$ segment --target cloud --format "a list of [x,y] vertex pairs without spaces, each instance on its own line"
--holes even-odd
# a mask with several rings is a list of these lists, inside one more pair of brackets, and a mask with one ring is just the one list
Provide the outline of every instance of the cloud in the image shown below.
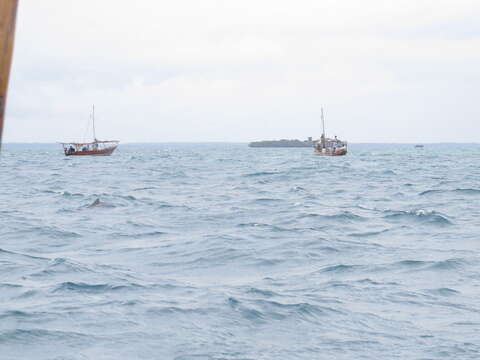
[[[246,141],[255,139],[315,136],[319,131],[319,110],[322,105],[327,109],[328,129],[351,141],[475,141],[475,121],[479,116],[475,96],[479,89],[480,26],[477,21],[480,10],[475,1],[459,0],[453,8],[450,1],[405,0],[395,1],[309,1],[203,1],[183,0],[172,3],[144,0],[136,2],[121,0],[84,1],[62,0],[24,0],[21,5],[5,136],[5,141],[56,141],[83,136],[92,103],[97,104],[101,136],[129,141]],[[455,132],[451,123],[455,117]]]

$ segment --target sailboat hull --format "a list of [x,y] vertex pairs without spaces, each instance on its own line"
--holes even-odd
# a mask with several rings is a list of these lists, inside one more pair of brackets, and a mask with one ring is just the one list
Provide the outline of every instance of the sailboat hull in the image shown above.
[[67,156],[108,156],[112,154],[118,146],[114,146],[108,148],[96,150],[92,150],[80,151],[70,152],[66,151],[65,154]]

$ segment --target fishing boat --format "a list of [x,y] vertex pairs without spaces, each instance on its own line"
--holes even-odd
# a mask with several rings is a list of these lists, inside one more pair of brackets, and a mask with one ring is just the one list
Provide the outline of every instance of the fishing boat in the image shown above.
[[322,135],[320,140],[316,141],[314,147],[315,154],[319,155],[330,156],[342,156],[347,154],[347,142],[339,140],[336,136],[332,139],[333,138],[326,138],[325,129],[324,112],[322,107],[321,111],[322,131]]
[[114,152],[118,145],[119,141],[115,140],[110,140],[104,141],[96,139],[95,128],[95,107],[93,106],[92,116],[93,128],[93,142],[83,142],[85,143],[74,142],[60,143],[62,144],[65,156],[109,156]]

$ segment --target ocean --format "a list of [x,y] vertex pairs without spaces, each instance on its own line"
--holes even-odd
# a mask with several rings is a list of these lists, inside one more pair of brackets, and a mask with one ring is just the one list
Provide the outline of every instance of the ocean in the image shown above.
[[5,144],[0,159],[0,360],[167,359],[184,360],[233,359],[480,359],[480,145],[435,144],[417,150],[411,145],[352,144],[346,157],[318,157],[309,149],[253,149],[244,144],[122,144],[111,157],[64,157],[60,145]]

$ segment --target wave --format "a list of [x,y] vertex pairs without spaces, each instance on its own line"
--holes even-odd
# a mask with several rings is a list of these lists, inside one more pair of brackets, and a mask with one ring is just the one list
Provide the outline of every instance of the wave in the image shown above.
[[456,326],[472,326],[476,328],[480,327],[480,322],[472,321],[461,321],[459,322],[455,322],[451,323],[451,325]]
[[291,188],[290,191],[293,192],[306,192],[308,191],[304,188],[300,186],[295,186]]
[[150,190],[154,190],[158,188],[155,187],[142,187],[138,188],[134,188],[132,191],[139,191]]
[[131,195],[119,195],[120,198],[125,200],[132,201],[136,201],[137,199],[137,198]]
[[437,261],[430,265],[427,269],[432,270],[452,270],[462,268],[465,263],[466,262],[462,259],[461,259],[454,258],[445,260],[439,261]]
[[262,223],[256,223],[252,222],[254,223],[241,223],[236,225],[237,227],[244,228],[261,228],[270,230],[274,232],[298,232],[296,231],[300,229],[291,229],[278,226]]
[[366,267],[362,265],[348,265],[341,264],[337,265],[334,265],[325,267],[316,272],[319,273],[335,273],[339,274],[340,273],[355,272],[360,270],[364,270]]
[[283,200],[284,199],[268,198],[256,198],[258,199],[254,199],[254,202],[264,203],[267,202],[282,202]]
[[24,299],[32,297],[39,293],[37,292],[39,291],[32,290],[28,290],[17,296],[18,299]]
[[340,251],[340,250],[334,247],[330,246],[322,246],[317,249],[322,252],[335,253],[339,253]]
[[73,231],[69,231],[58,229],[55,227],[49,226],[45,226],[47,227],[39,227],[32,229],[37,236],[38,234],[45,235],[51,238],[60,239],[65,239],[80,238],[83,236],[82,235],[78,233]]
[[480,193],[480,189],[468,188],[459,188],[457,189],[451,189],[447,190],[437,189],[432,189],[421,192],[419,195],[422,196],[434,194],[442,194],[447,193],[460,194],[475,195],[479,195]]
[[52,190],[46,189],[48,190],[38,190],[39,192],[49,194],[63,194],[63,192],[60,192]]
[[297,303],[281,303],[277,301],[261,299],[245,301],[241,301],[231,296],[228,300],[228,304],[231,309],[237,312],[245,319],[249,321],[260,322],[260,323],[278,320],[284,320],[289,318],[308,322],[316,322],[320,319],[335,313],[340,313],[340,311],[330,308],[316,305],[305,302]]
[[272,297],[279,296],[279,294],[269,290],[264,290],[252,287],[247,290],[247,293],[255,295],[258,295],[270,298]]
[[[55,226],[36,226],[32,224],[22,224],[22,228],[11,232],[11,236],[17,238],[22,239],[31,239],[29,238],[37,239],[41,237],[52,239],[64,239],[81,238],[82,235],[76,232],[72,231],[64,230]],[[69,213],[68,211],[64,213]]]
[[287,259],[269,259],[259,258],[261,259],[256,259],[255,265],[258,266],[274,266],[283,263],[287,261]]
[[39,277],[60,274],[69,274],[70,276],[77,273],[92,273],[95,271],[82,264],[73,262],[67,259],[63,258],[56,258],[49,261],[44,269],[38,272],[32,274],[31,276],[35,277]]
[[348,211],[346,211],[339,214],[328,215],[324,216],[324,218],[334,220],[343,221],[347,220],[352,221],[363,221],[367,219],[363,217],[355,214]]
[[207,315],[213,313],[217,311],[217,309],[211,308],[207,308],[189,307],[191,308],[176,306],[166,306],[162,307],[151,307],[146,310],[147,314],[152,315],[158,315],[162,316],[170,314],[177,316],[180,314],[189,315]]
[[111,234],[111,236],[109,237],[115,238],[119,237],[122,238],[137,239],[150,238],[154,238],[166,235],[168,235],[168,233],[160,231],[149,231],[151,232],[146,232],[134,234],[121,233]]
[[379,235],[386,233],[390,231],[389,229],[385,229],[380,231],[375,231],[359,233],[353,233],[349,234],[349,236],[361,238],[366,237],[371,237]]
[[91,284],[80,282],[64,282],[54,288],[53,292],[69,292],[92,293],[100,293],[116,291],[133,290],[143,289],[144,286],[137,284],[118,285],[104,284]]
[[465,259],[452,258],[450,259],[434,261],[409,260],[405,260],[397,262],[387,266],[386,267],[387,271],[389,269],[400,268],[417,271],[418,270],[425,271],[423,270],[432,271],[454,270],[462,268],[466,263]]
[[187,206],[178,206],[166,203],[160,203],[155,207],[158,209],[173,208],[175,207],[184,208],[184,210],[190,210],[192,209]]
[[299,215],[299,218],[316,218],[328,220],[341,221],[339,222],[348,221],[363,221],[368,220],[364,217],[360,216],[348,211],[347,211],[342,212],[337,214],[325,215],[324,215],[316,213],[306,213]]
[[30,344],[33,342],[38,342],[40,339],[44,341],[57,341],[61,340],[69,343],[81,341],[92,338],[93,336],[77,332],[67,331],[60,331],[40,329],[16,329],[14,330],[9,330],[0,332],[0,343],[21,342],[19,343],[26,344],[24,343]]
[[450,288],[439,288],[435,289],[431,289],[425,290],[429,293],[434,295],[450,297],[448,296],[455,296],[460,294],[460,292]]
[[388,175],[397,175],[397,173],[392,170],[385,170],[381,173],[383,174]]
[[422,267],[429,263],[429,262],[422,261],[416,260],[403,260],[393,264],[394,266],[412,268],[417,268]]
[[68,191],[65,191],[61,192],[61,194],[63,197],[71,198],[69,197],[84,197],[85,195],[81,193],[71,193]]
[[206,249],[202,251],[184,252],[178,257],[172,257],[178,254],[174,251],[170,252],[170,261],[153,262],[149,263],[150,266],[166,268],[167,267],[177,268],[179,267],[192,269],[196,270],[209,268],[213,268],[217,266],[223,266],[227,264],[231,264],[236,261],[240,261],[246,258],[250,258],[244,250],[233,248],[226,248],[221,246],[219,247]]
[[12,310],[1,313],[0,314],[0,319],[3,319],[12,318],[15,320],[22,319],[31,318],[35,316],[35,314],[25,312],[17,310]]
[[0,283],[0,288],[9,289],[19,289],[23,288],[23,286],[18,284],[2,283]]
[[305,302],[295,303],[281,303],[277,301],[267,300],[263,299],[259,299],[254,301],[254,305],[260,306],[264,313],[271,314],[287,316],[299,316],[305,320],[312,320],[319,317],[324,317],[328,315],[333,313],[338,314],[343,312],[329,307],[316,305],[309,303]]
[[42,261],[48,261],[49,259],[45,257],[34,256],[6,250],[0,248],[0,256],[4,255],[5,256],[9,256],[26,259],[31,260],[44,262]]
[[[341,264],[326,266],[311,274],[333,274],[338,275],[345,274],[376,273],[385,273],[402,271],[411,272],[415,272],[432,271],[436,272],[441,271],[453,271],[458,270],[464,267],[467,262],[463,259],[454,258],[450,259],[434,261],[410,260],[404,260],[392,263],[384,264],[352,265]],[[443,289],[438,291],[447,290]]]
[[238,300],[232,297],[231,297],[229,298],[228,299],[228,305],[234,310],[239,312],[242,316],[244,318],[250,321],[260,321],[262,322],[266,320],[266,314],[265,314],[258,310],[244,305]]
[[253,177],[268,176],[282,174],[279,172],[272,172],[264,171],[262,172],[256,172],[243,175],[245,177]]
[[437,225],[451,225],[453,224],[446,216],[435,211],[420,210],[412,211],[384,211],[389,214],[383,217],[386,219],[391,220],[409,220],[426,224]]

